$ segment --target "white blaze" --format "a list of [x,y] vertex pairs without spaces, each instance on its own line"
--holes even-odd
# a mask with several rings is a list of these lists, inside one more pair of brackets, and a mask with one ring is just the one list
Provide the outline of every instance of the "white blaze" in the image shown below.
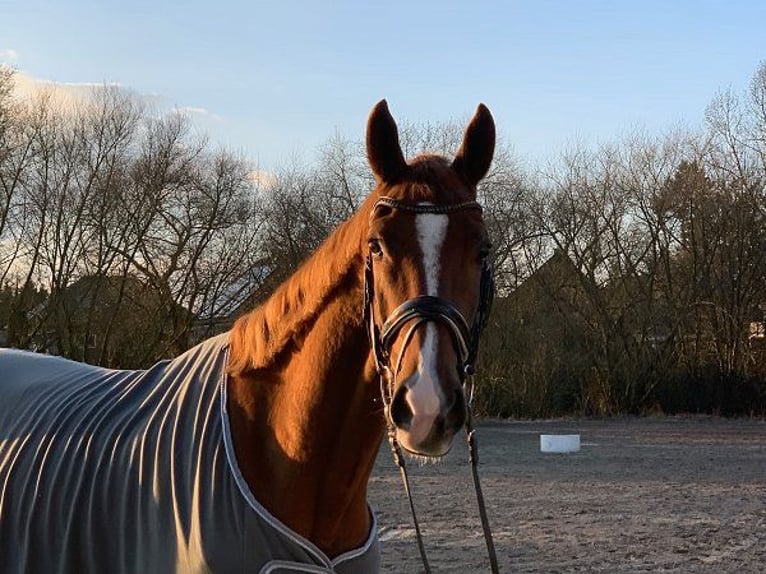
[[[407,397],[414,417],[409,431],[415,443],[427,437],[435,419],[440,413],[443,396],[437,384],[437,326],[430,321],[426,326],[426,333],[420,352],[417,378],[411,386]],[[417,238],[422,251],[427,295],[438,296],[441,252],[448,224],[448,216],[444,214],[417,214],[416,219]]]
[[426,283],[426,294],[433,296],[438,295],[441,250],[447,230],[448,218],[447,214],[418,214],[416,218],[416,226],[419,244],[422,252]]

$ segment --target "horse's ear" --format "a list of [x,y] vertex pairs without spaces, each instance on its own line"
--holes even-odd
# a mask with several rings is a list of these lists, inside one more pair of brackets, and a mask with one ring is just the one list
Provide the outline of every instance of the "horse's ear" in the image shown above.
[[368,119],[366,137],[366,148],[368,161],[373,172],[379,181],[390,182],[394,180],[404,171],[407,166],[399,143],[397,126],[389,111],[386,100],[381,100],[372,110]]
[[452,165],[454,169],[463,175],[473,187],[488,173],[493,156],[495,144],[495,126],[493,118],[488,108],[480,103],[475,113],[465,132],[462,144],[456,155]]

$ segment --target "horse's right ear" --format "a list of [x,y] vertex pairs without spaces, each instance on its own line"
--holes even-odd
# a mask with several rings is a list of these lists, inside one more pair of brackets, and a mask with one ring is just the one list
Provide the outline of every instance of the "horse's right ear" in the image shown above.
[[377,103],[371,112],[367,123],[366,142],[367,159],[377,180],[383,182],[390,182],[396,179],[406,169],[407,165],[399,143],[397,126],[389,111],[385,98]]

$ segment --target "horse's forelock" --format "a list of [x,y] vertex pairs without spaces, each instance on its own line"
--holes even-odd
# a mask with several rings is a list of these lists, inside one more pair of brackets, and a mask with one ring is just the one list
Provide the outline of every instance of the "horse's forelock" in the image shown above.
[[398,200],[413,203],[425,202],[446,205],[475,199],[475,188],[468,183],[446,158],[438,155],[428,154],[421,154],[410,161],[405,172],[397,183],[391,184],[384,184],[379,187],[378,194],[388,196]]

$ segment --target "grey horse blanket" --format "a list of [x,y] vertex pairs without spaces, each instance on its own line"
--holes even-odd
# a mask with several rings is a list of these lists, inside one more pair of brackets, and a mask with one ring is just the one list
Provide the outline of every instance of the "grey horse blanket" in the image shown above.
[[54,357],[13,350],[0,349],[0,574],[108,573],[197,573],[378,572],[380,559],[375,518],[367,542],[358,549],[331,559],[310,542],[287,528],[256,501],[240,473],[233,450],[226,408],[226,366],[228,350],[228,333],[206,341],[173,360],[161,362],[146,371],[108,370]]

